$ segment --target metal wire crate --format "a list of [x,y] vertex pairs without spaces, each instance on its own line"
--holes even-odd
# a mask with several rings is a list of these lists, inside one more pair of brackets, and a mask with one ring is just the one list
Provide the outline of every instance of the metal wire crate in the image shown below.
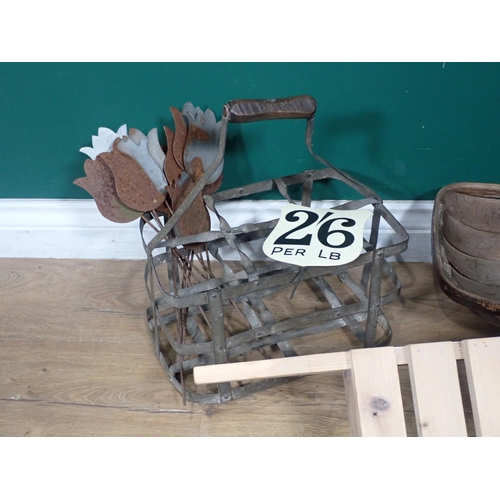
[[[223,403],[290,381],[282,378],[251,382],[223,383],[210,386],[196,386],[191,378],[194,366],[317,353],[335,350],[335,336],[353,334],[355,341],[366,348],[390,343],[392,330],[381,308],[398,297],[402,285],[387,259],[407,250],[408,234],[373,191],[316,155],[311,148],[316,103],[310,96],[268,101],[232,101],[224,106],[219,153],[190,194],[173,215],[164,219],[157,234],[150,239],[147,235],[148,222],[159,218],[150,212],[141,220],[140,228],[147,257],[145,272],[146,288],[151,304],[147,311],[147,318],[156,353],[174,386],[186,400],[199,403]],[[233,228],[220,213],[220,207],[258,193],[273,192],[274,198],[304,206],[311,206],[315,184],[326,183],[330,185],[341,182],[353,187],[362,197],[336,206],[336,210],[371,209],[373,213],[363,244],[363,251],[355,261],[341,266],[301,267],[270,260],[257,261],[249,257],[249,246],[260,247],[277,223],[277,219],[244,224]],[[203,196],[215,222],[210,231],[185,237],[176,237],[174,230],[176,224],[202,189],[223,158],[228,124],[276,118],[306,118],[306,144],[313,157],[326,167]],[[289,297],[296,287],[297,293],[285,311],[276,309],[277,298],[285,294]],[[393,236],[391,243],[381,247],[379,235],[382,223]],[[315,305],[308,311],[300,297],[306,293]],[[300,193],[300,200],[291,199],[290,190]],[[228,249],[234,253],[227,258]]]

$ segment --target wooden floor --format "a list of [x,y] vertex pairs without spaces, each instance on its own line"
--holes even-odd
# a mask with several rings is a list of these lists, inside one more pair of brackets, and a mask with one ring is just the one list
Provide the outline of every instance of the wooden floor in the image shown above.
[[[155,355],[145,320],[147,301],[143,279],[144,261],[61,260],[45,259],[0,259],[0,436],[348,436],[349,432],[343,385],[341,374],[314,375],[223,405],[182,404],[182,398],[173,388]],[[430,264],[394,264],[403,285],[401,298],[384,308],[394,332],[392,345],[487,336],[500,333],[469,311],[448,299],[437,287]],[[409,435],[417,434],[411,416],[411,393],[402,370],[402,388]],[[468,431],[473,435],[471,410],[467,414]],[[464,386],[464,404],[467,409],[467,394]]]

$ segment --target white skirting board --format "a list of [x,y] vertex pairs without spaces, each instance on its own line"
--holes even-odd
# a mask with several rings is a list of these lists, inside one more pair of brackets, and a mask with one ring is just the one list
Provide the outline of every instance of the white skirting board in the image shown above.
[[[0,203],[0,258],[60,258],[83,259],[146,259],[139,231],[139,221],[120,225],[109,221],[99,213],[93,200],[15,199],[2,199]],[[431,262],[431,224],[433,201],[387,201],[383,203],[410,235],[408,250],[396,258],[399,262]],[[258,222],[279,218],[282,201],[232,201],[219,205],[219,212],[234,227],[243,223]],[[393,233],[392,229],[381,226],[379,238],[380,246],[386,246]],[[249,256],[253,258],[262,258],[259,249],[254,248]],[[330,207],[339,203],[324,201],[315,206]]]

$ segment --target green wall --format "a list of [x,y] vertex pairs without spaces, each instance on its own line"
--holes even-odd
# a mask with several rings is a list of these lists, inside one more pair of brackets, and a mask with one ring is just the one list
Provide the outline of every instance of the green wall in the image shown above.
[[[88,198],[87,193],[71,183],[82,175],[85,157],[78,149],[91,145],[91,137],[100,125],[115,129],[124,123],[146,133],[156,126],[164,143],[162,125],[174,126],[168,106],[181,107],[188,100],[199,106],[212,108],[219,118],[225,101],[240,98],[270,98],[310,93],[318,102],[314,146],[316,152],[371,187],[386,200],[433,199],[438,189],[446,184],[459,181],[500,182],[500,64],[489,63],[115,63],[1,63],[0,68],[0,198]],[[319,167],[308,154],[304,144],[305,123],[301,120],[264,122],[230,126],[223,188],[231,187]]]

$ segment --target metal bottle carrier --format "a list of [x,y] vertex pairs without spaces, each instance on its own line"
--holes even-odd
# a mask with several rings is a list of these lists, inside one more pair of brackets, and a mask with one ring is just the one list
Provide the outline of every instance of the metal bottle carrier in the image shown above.
[[[145,274],[146,288],[151,304],[147,311],[147,318],[156,353],[170,380],[185,400],[200,403],[223,403],[288,382],[290,378],[269,379],[256,382],[223,383],[196,387],[191,373],[196,366],[303,354],[297,345],[321,337],[327,351],[336,349],[328,345],[328,339],[351,332],[364,347],[380,346],[390,343],[392,330],[381,308],[399,297],[401,283],[387,259],[405,252],[408,244],[408,234],[373,191],[315,154],[312,148],[312,141],[316,103],[310,95],[274,100],[240,100],[227,103],[223,110],[219,150],[217,156],[184,201],[156,235],[148,241],[145,231],[147,223],[141,219],[140,228],[147,259]],[[338,181],[353,188],[364,197],[338,205],[334,208],[348,210],[366,208],[374,210],[361,255],[351,263],[339,266],[301,268],[281,262],[265,260],[256,262],[248,257],[247,244],[261,245],[277,223],[277,219],[231,227],[218,210],[219,204],[271,191],[280,199],[310,207],[315,183],[334,183]],[[306,118],[306,145],[313,157],[326,168],[256,183],[203,196],[206,205],[215,216],[219,228],[191,236],[175,237],[174,226],[200,193],[223,159],[228,124],[274,119],[291,119]],[[314,293],[323,306],[319,309],[294,313],[304,286]],[[273,311],[273,298],[283,294],[291,295],[300,280],[301,285],[285,314]],[[392,242],[386,246],[380,246],[379,237],[381,224],[386,224],[385,233],[392,232]],[[289,194],[289,186],[301,187],[301,199],[293,201]],[[228,248],[236,257],[228,261],[223,255]],[[154,215],[148,212],[145,219],[152,220]]]

